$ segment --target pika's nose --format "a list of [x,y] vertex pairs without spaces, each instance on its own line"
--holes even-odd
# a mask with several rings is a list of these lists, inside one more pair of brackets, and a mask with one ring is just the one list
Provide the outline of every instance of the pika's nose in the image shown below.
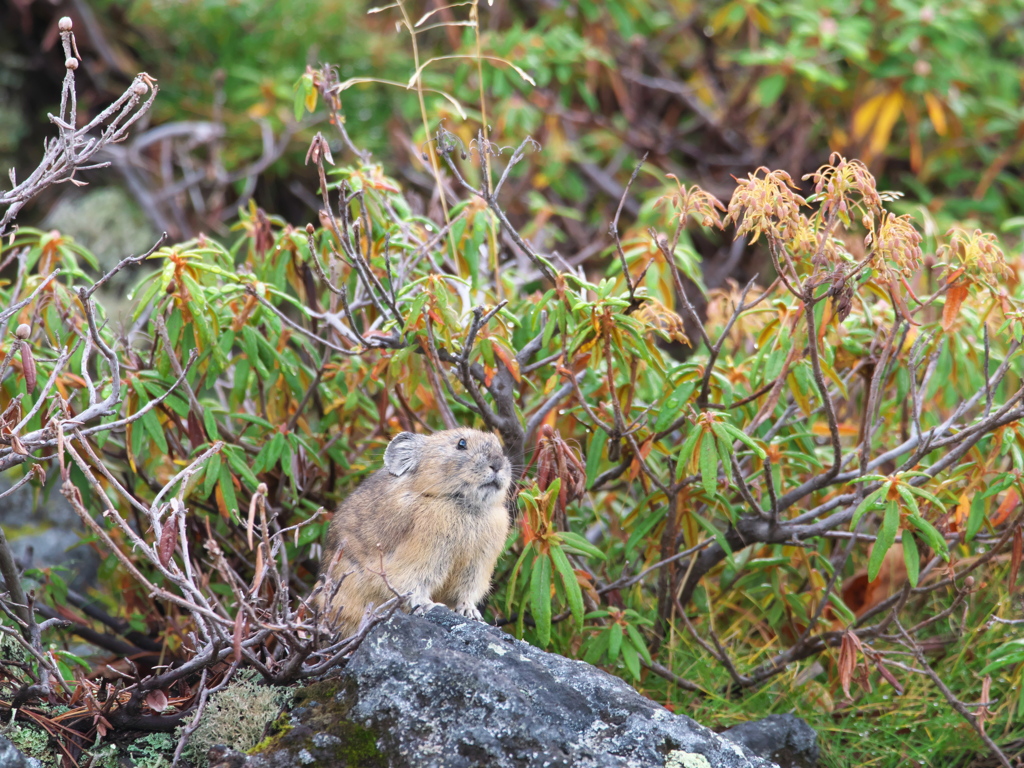
[[504,457],[499,455],[500,456],[492,456],[489,465],[492,470],[497,473],[501,471],[504,465]]

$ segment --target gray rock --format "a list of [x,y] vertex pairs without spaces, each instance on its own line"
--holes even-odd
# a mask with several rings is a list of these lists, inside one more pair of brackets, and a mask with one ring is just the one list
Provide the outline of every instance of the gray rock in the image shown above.
[[721,733],[723,737],[743,745],[756,754],[768,757],[778,763],[781,768],[813,768],[817,767],[819,750],[815,731],[803,720],[791,714],[768,715],[760,720],[742,723]]
[[[57,489],[57,482],[50,482],[43,493],[26,484],[0,502],[0,521],[13,553],[20,566],[26,568],[42,568],[59,565],[68,568],[62,575],[71,588],[83,593],[95,585],[99,559],[92,547],[81,545],[84,528],[78,516]],[[6,491],[18,478],[0,478],[0,492]]]
[[0,768],[40,768],[40,761],[34,758],[30,758],[26,756],[19,750],[7,739],[0,735]]
[[[47,229],[54,229],[72,237],[96,256],[103,271],[109,269],[124,257],[145,252],[155,242],[157,234],[136,202],[126,190],[117,186],[68,189],[46,217],[42,226]],[[129,276],[122,274],[115,278],[120,284]]]
[[292,727],[260,753],[245,760],[247,768],[297,768],[306,764],[329,768],[351,765],[414,768],[429,766],[438,768],[564,766],[584,768],[661,768],[666,765],[708,768],[769,768],[772,764],[741,745],[725,739],[687,717],[674,714],[639,694],[623,681],[582,662],[546,653],[493,627],[470,621],[439,607],[422,618],[399,613],[374,629],[337,677],[310,686],[296,696]]

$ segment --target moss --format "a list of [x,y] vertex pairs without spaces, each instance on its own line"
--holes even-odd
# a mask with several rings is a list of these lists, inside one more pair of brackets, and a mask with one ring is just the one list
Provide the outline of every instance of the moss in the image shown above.
[[335,746],[333,757],[339,764],[356,768],[385,768],[389,763],[377,747],[375,734],[368,729],[346,721],[336,724],[334,735],[341,739],[341,743]]
[[186,758],[196,765],[206,766],[206,753],[212,745],[222,744],[241,751],[249,750],[261,740],[268,724],[278,718],[282,707],[287,706],[292,692],[256,683],[256,673],[251,670],[242,670],[225,689],[211,696],[198,728],[192,735],[183,753]]
[[377,747],[377,733],[347,719],[354,701],[354,691],[341,680],[333,678],[310,685],[295,692],[293,700],[295,706],[309,708],[299,719],[299,725],[293,725],[293,718],[286,713],[277,719],[272,726],[272,735],[250,750],[249,754],[269,753],[284,747],[295,752],[303,750],[348,768],[385,768],[389,763]]
[[267,736],[246,752],[251,755],[266,751],[278,743],[282,737],[292,730],[291,717],[287,711],[284,711],[272,722],[267,727]]
[[4,736],[28,757],[35,758],[46,768],[57,768],[57,753],[51,742],[49,735],[42,729],[34,726],[15,723],[7,728],[0,728],[0,735]]

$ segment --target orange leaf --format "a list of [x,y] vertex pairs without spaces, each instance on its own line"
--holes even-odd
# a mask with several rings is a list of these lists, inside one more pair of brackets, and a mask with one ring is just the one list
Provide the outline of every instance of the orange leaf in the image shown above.
[[957,282],[950,286],[947,292],[946,300],[943,308],[942,323],[943,329],[947,334],[953,325],[957,317],[963,301],[968,294],[968,288],[966,282]]
[[1011,488],[1006,495],[994,514],[990,517],[990,521],[993,527],[999,526],[1006,521],[1012,512],[1016,509],[1020,502],[1020,498],[1016,490]]
[[517,383],[521,383],[521,379],[519,365],[518,361],[509,354],[508,351],[498,344],[493,344],[493,351],[502,361],[508,369]]
[[[859,427],[848,422],[841,422],[837,425],[840,436],[857,436],[859,433]],[[831,433],[828,424],[824,422],[817,422],[812,426],[811,430],[814,435],[822,437],[829,437]]]
[[960,275],[964,273],[965,269],[964,267],[960,267],[946,275],[946,280],[947,284],[952,284]]
[[[215,499],[221,515],[224,520],[230,519],[230,514],[219,482],[215,487]],[[130,452],[129,454],[129,459],[131,459]]]
[[958,503],[954,513],[953,524],[953,531],[958,532],[964,530],[967,521],[970,513],[971,502],[965,493],[958,498]]

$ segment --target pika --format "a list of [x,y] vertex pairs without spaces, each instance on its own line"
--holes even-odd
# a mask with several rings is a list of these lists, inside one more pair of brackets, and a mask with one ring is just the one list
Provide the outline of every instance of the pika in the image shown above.
[[425,435],[403,432],[394,437],[383,454],[384,467],[363,481],[342,503],[330,525],[319,575],[326,588],[312,601],[346,636],[355,632],[369,604],[380,605],[397,594],[410,593],[409,608],[421,613],[441,603],[468,617],[482,621],[477,605],[490,589],[490,578],[509,531],[507,495],[511,479],[511,466],[494,434],[462,428]]

